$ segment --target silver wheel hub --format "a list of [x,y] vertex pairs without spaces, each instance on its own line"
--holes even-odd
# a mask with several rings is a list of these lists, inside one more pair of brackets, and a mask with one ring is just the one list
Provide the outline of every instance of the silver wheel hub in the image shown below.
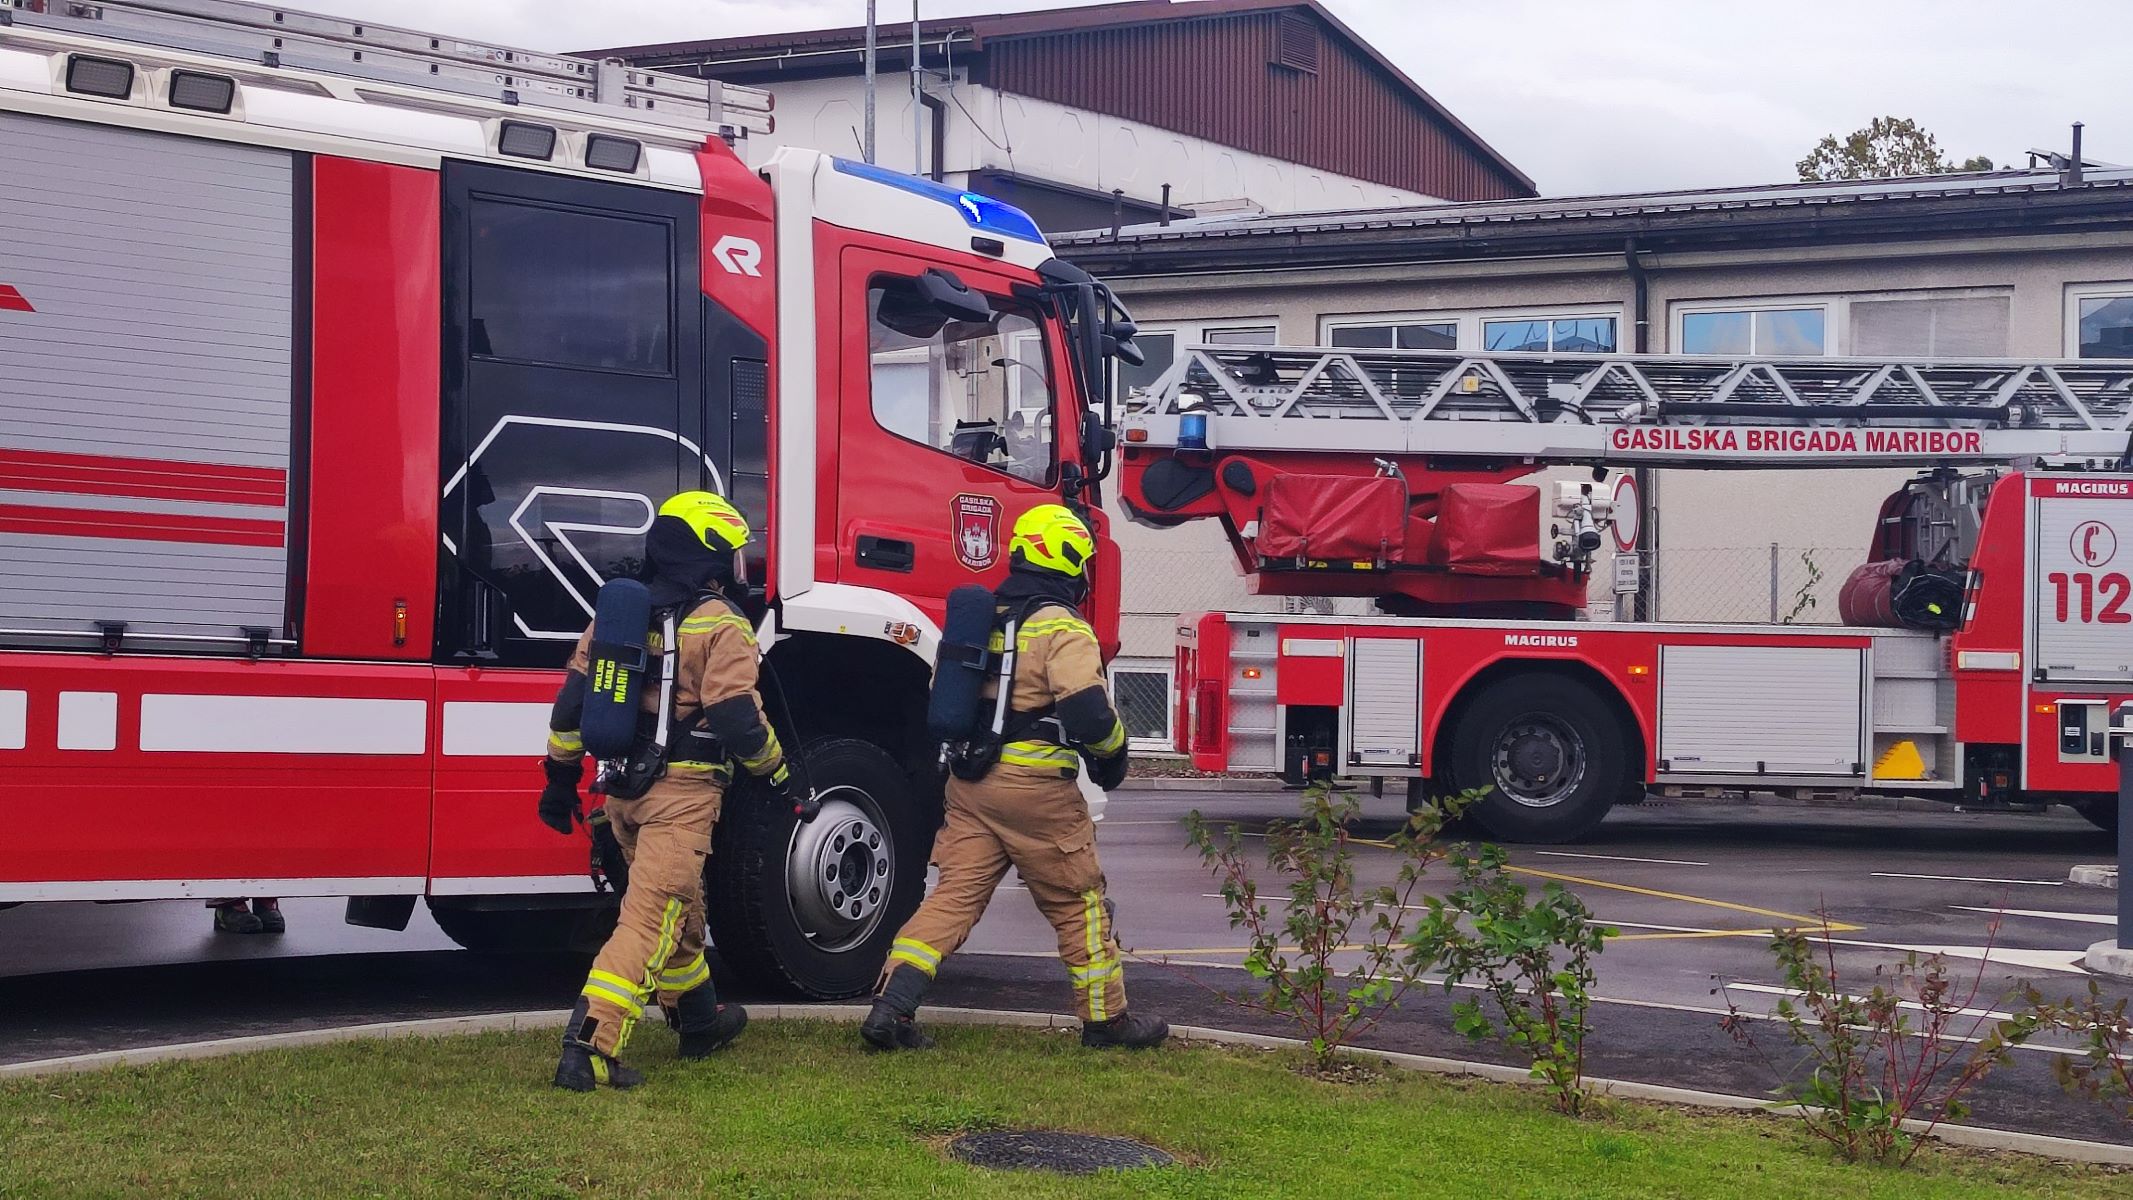
[[824,950],[843,950],[864,941],[881,920],[894,883],[893,846],[874,810],[871,797],[845,787],[826,793],[817,819],[796,825],[788,850],[786,875],[788,896],[801,929]]
[[1493,775],[1497,789],[1520,806],[1544,809],[1560,803],[1579,788],[1587,769],[1585,747],[1581,738],[1563,722],[1547,714],[1532,714],[1510,722],[1497,739],[1492,756]]

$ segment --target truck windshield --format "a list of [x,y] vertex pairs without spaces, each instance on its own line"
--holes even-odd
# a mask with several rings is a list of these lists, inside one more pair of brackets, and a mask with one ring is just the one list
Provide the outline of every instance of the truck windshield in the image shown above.
[[1031,482],[1050,485],[1056,464],[1056,440],[1050,371],[1039,310],[1018,301],[988,296],[996,314],[989,323],[950,320],[920,296],[910,279],[877,278],[869,286],[869,363],[873,413],[880,424],[894,434]]

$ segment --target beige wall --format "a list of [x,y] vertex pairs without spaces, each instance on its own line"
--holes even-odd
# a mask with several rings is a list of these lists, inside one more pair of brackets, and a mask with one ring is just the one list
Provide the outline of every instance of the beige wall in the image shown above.
[[[2067,353],[2067,289],[2080,284],[2133,281],[2133,234],[2113,234],[1643,257],[1649,280],[1650,350],[1664,353],[1673,342],[1678,310],[1707,301],[1785,299],[1834,301],[1827,327],[1828,353],[1849,352],[1846,298],[1950,293],[2007,297],[2009,356],[2047,358]],[[1861,471],[1666,471],[1659,480],[1662,564],[1661,614],[1670,619],[1767,617],[1772,544],[1778,545],[1780,616],[1809,590],[1818,600],[1800,619],[1835,621],[1835,587],[1862,555],[1879,501],[1911,474],[1908,470]],[[1540,312],[1603,305],[1619,316],[1619,345],[1632,348],[1633,288],[1620,255],[1494,263],[1434,264],[1109,280],[1145,327],[1271,318],[1284,345],[1319,344],[1324,319],[1355,315]],[[1168,655],[1172,613],[1197,609],[1276,606],[1246,599],[1244,586],[1222,559],[1226,544],[1210,521],[1161,532],[1124,524],[1119,535],[1127,563],[1128,655]],[[1798,553],[1811,549],[1825,578],[1812,588]],[[1595,587],[1595,616],[1604,616],[1605,581]]]

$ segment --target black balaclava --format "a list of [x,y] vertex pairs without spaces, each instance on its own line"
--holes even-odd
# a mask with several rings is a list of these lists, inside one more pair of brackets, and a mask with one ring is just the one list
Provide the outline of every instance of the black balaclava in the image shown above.
[[1088,586],[1086,574],[1080,577],[1070,577],[1052,569],[1035,565],[1016,555],[1011,557],[1009,575],[995,591],[997,602],[1004,606],[1015,606],[1027,602],[1050,601],[1078,609],[1086,597]]
[[688,524],[676,516],[658,516],[645,538],[645,567],[640,579],[648,585],[654,608],[676,608],[708,590],[728,588],[735,580],[735,551],[709,548]]

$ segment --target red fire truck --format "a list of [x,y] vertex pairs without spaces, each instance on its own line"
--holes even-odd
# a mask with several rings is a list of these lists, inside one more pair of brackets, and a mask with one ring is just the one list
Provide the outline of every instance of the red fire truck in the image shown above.
[[[730,800],[712,861],[714,939],[736,968],[818,997],[863,992],[921,893],[939,799],[922,703],[946,593],[1002,576],[1005,525],[1043,500],[1096,506],[1109,434],[1088,404],[1130,332],[1093,279],[1056,259],[1017,209],[923,179],[788,148],[752,172],[731,142],[771,126],[766,93],[224,0],[0,0],[0,611],[0,904],[260,895],[348,897],[351,922],[404,928],[419,897],[450,936],[471,947],[551,947],[594,933],[613,905],[589,872],[586,838],[554,836],[532,818],[537,758],[560,665],[603,579],[630,572],[659,500],[704,485],[732,495],[763,531],[748,560],[774,715],[827,804],[806,827],[744,792]],[[1117,577],[1099,566],[1093,612],[1104,639],[1114,638]]]
[[[1176,658],[1178,744],[1197,768],[1404,781],[1410,798],[1487,788],[1475,816],[1504,840],[1567,841],[1590,832],[1614,804],[1686,788],[1847,795],[1896,792],[1980,806],[2068,803],[2107,828],[2117,820],[2105,730],[2111,705],[2133,696],[2133,362],[1908,362],[1841,359],[1751,361],[1635,356],[1500,354],[1204,346],[1192,349],[1123,418],[1122,500],[1138,522],[1219,519],[1258,595],[1373,598],[1377,612],[1359,616],[1210,613],[1182,619]],[[1608,471],[1623,468],[1856,468],[1919,467],[1920,475],[1859,524],[1873,543],[1844,627],[1586,621],[1586,597],[1612,507]],[[1552,467],[1589,468],[1587,477],[1540,486],[1507,482]]]

